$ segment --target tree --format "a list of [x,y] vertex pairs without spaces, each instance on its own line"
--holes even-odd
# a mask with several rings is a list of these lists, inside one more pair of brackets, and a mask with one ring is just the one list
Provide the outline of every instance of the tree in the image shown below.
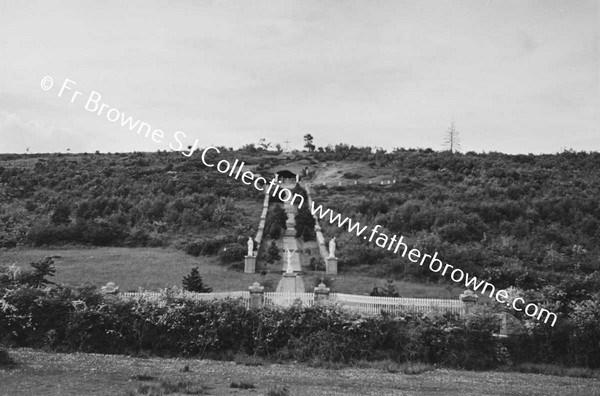
[[247,152],[254,153],[257,151],[256,147],[254,143],[250,143],[245,145],[240,148],[241,151],[245,151]]
[[313,143],[313,137],[311,134],[308,134],[304,135],[304,142],[305,142],[304,146],[309,152],[313,152],[315,150],[315,146]]
[[269,237],[272,239],[277,240],[281,238],[282,230],[282,228],[276,224],[272,224],[271,229],[270,227]]
[[302,206],[298,211],[295,217],[296,226],[295,224],[296,234],[297,238],[301,237],[305,241],[315,240],[316,237],[314,228],[315,226],[315,220],[313,216],[307,206]]
[[258,146],[264,150],[268,150],[271,145],[271,142],[266,142],[266,140],[265,138],[261,138],[259,141]]
[[182,282],[184,290],[201,293],[208,293],[212,292],[212,288],[204,286],[202,278],[198,271],[198,267],[193,267],[189,275],[183,277]]
[[386,284],[383,287],[379,288],[375,286],[370,294],[371,296],[394,297],[399,297],[399,293],[397,292],[394,284],[392,279],[388,279]]
[[[33,287],[43,287],[49,284],[54,284],[46,278],[49,277],[54,276],[55,272],[53,257],[47,257],[37,262],[31,263],[30,264],[33,269],[32,271],[23,271],[16,277],[19,284],[26,285]],[[18,271],[14,272],[18,274]]]
[[268,250],[268,254],[267,261],[270,264],[278,261],[281,259],[281,255],[278,247],[275,241],[273,240]]
[[286,224],[288,217],[286,212],[282,207],[281,205],[277,204],[276,204],[273,209],[273,222],[281,228],[284,229],[286,228]]
[[265,227],[266,233],[271,239],[277,239],[281,238],[282,232],[287,227],[286,222],[288,217],[286,211],[279,204],[275,204],[275,205],[270,215],[267,219],[267,226]]
[[452,121],[450,128],[446,132],[444,140],[444,147],[448,148],[448,150],[452,153],[460,150],[460,141],[458,132],[455,127],[454,121]]

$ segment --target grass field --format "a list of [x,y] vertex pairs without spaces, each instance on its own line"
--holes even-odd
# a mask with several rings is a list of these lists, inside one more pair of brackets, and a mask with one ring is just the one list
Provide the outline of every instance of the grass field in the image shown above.
[[[250,366],[227,362],[191,359],[136,358],[116,355],[81,354],[60,354],[24,349],[14,349],[9,352],[18,364],[14,369],[0,369],[0,395],[111,395],[172,394],[176,393],[149,393],[148,389],[155,387],[162,381],[171,384],[186,383],[186,388],[199,391],[191,394],[228,395],[268,395],[270,391],[279,390],[275,395],[403,395],[457,396],[480,395],[547,396],[556,395],[589,396],[600,395],[600,380],[531,374],[499,372],[472,372],[442,369],[411,375],[379,368],[344,368],[336,370],[310,367],[298,364],[266,364],[262,366]],[[252,389],[239,388],[240,384]]]
[[[182,277],[188,273],[192,267],[197,266],[206,284],[216,291],[240,291],[245,290],[256,281],[274,290],[281,277],[281,265],[270,265],[270,271],[266,275],[256,274],[245,274],[241,271],[232,270],[220,264],[215,257],[193,257],[175,249],[152,248],[123,248],[107,247],[101,248],[14,249],[8,250],[0,250],[0,265],[16,264],[25,268],[29,267],[29,263],[42,259],[47,256],[60,256],[55,260],[56,268],[55,282],[71,285],[79,285],[87,282],[99,286],[111,281],[116,283],[122,291],[136,290],[140,287],[149,290],[156,290],[174,285],[181,286]],[[376,284],[381,285],[384,280],[361,274],[360,269],[353,273],[347,273],[341,270],[342,274],[334,276],[332,291],[341,293],[368,294]],[[462,290],[454,286],[401,282],[395,282],[400,295],[404,297],[443,298],[457,299]],[[313,286],[322,273],[308,270],[303,276],[307,289]]]

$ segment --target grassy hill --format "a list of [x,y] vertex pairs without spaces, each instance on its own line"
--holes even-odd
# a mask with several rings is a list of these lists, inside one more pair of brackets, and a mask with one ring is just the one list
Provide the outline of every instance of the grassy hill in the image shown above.
[[[292,163],[308,164],[313,171],[302,180],[312,184],[314,200],[363,224],[381,225],[384,232],[402,234],[416,247],[428,252],[437,251],[444,260],[496,283],[498,287],[515,286],[525,289],[541,290],[556,286],[570,298],[580,300],[599,290],[600,224],[600,204],[596,193],[600,190],[600,153],[568,152],[552,155],[519,155],[435,152],[431,150],[396,150],[390,153],[341,144],[309,153],[279,153],[257,150],[250,146],[238,151],[223,148],[219,158],[244,161],[256,173],[271,177],[273,168]],[[182,255],[163,259],[186,262],[185,271],[197,260],[218,268],[240,265],[247,236],[255,234],[263,196],[255,189],[205,166],[197,154],[189,158],[171,152],[135,153],[113,154],[70,154],[0,155],[0,246],[9,250],[2,255],[5,264],[13,248],[92,246],[141,248],[157,247],[199,253],[200,259]],[[337,236],[341,275],[361,274],[375,279],[390,278],[438,282],[438,276],[430,271],[414,266],[332,225],[322,224],[326,238]],[[138,260],[144,264],[161,261],[153,254]],[[136,259],[129,259],[127,264],[139,269]],[[223,258],[222,251],[234,252]],[[212,285],[219,289],[219,282],[215,279]],[[174,272],[174,282],[182,275]],[[132,258],[144,250],[132,252]],[[77,273],[73,265],[68,272]]]

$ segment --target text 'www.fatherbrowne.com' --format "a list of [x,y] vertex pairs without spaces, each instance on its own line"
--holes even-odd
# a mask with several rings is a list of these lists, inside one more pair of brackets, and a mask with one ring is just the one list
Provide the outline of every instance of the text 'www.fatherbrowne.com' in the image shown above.
[[331,209],[325,209],[320,205],[316,206],[313,200],[310,208],[313,215],[334,225],[358,236],[370,242],[374,241],[377,246],[407,258],[414,263],[419,263],[420,266],[427,265],[431,271],[437,273],[441,271],[442,276],[449,276],[451,280],[457,283],[464,283],[465,287],[484,294],[489,290],[489,297],[503,304],[538,320],[544,319],[544,324],[551,320],[551,327],[556,323],[557,315],[532,303],[523,306],[526,302],[520,297],[511,299],[507,290],[501,289],[497,290],[494,285],[484,280],[479,280],[474,276],[439,260],[437,251],[432,255],[422,254],[420,250],[415,248],[410,249],[404,241],[404,236],[393,235],[390,237],[384,233],[380,232],[381,226],[377,225],[368,231],[368,227],[347,217],[343,218],[339,213],[335,214]]

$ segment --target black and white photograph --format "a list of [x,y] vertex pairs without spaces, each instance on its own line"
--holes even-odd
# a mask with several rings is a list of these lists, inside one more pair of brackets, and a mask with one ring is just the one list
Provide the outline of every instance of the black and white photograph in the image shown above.
[[88,395],[443,396],[487,395],[558,396],[600,396],[600,1],[596,0],[71,0],[0,0],[0,396]]

